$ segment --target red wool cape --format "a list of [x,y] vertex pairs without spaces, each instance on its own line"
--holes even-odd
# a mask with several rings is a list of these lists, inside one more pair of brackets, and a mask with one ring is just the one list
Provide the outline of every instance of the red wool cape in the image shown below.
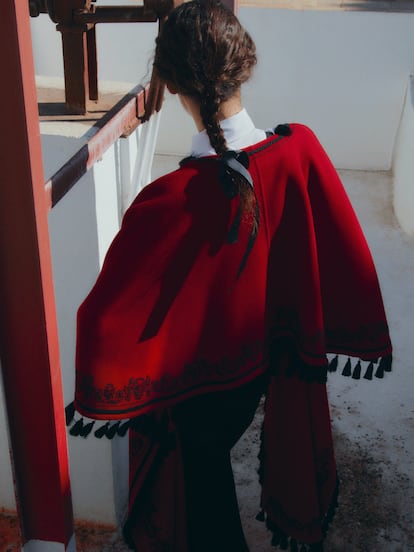
[[[124,419],[161,411],[196,394],[235,388],[265,372],[269,375],[261,456],[262,506],[276,543],[286,535],[307,543],[321,542],[335,500],[337,481],[325,384],[327,353],[340,353],[372,362],[391,355],[391,346],[379,285],[369,249],[338,175],[314,134],[307,127],[293,123],[290,136],[274,135],[246,150],[260,212],[260,224],[257,237],[242,273],[237,274],[249,240],[252,220],[242,220],[237,243],[229,244],[226,239],[240,200],[225,197],[219,175],[220,163],[216,157],[186,160],[179,169],[149,184],[137,197],[125,215],[120,232],[113,241],[95,286],[79,309],[75,406],[80,413],[95,419]],[[156,452],[149,440],[139,453],[135,446],[131,482],[131,505],[139,493]],[[179,502],[170,484],[171,505]],[[182,539],[173,550],[186,551]],[[178,470],[176,456],[170,470]],[[170,525],[185,515],[181,512]]]

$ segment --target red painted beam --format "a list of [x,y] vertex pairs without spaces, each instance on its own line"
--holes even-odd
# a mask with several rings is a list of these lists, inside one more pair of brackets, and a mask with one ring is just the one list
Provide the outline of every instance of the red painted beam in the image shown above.
[[19,516],[24,541],[35,540],[68,543],[73,534],[73,522],[57,328],[44,184],[29,18],[28,3],[21,0],[0,0],[0,74],[6,79],[0,90],[0,104],[2,126],[0,140],[0,352],[13,458]]

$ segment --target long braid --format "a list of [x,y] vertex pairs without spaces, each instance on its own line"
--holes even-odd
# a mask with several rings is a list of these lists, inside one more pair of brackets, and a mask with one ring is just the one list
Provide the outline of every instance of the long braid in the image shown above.
[[227,150],[227,146],[223,131],[220,125],[219,118],[219,108],[221,102],[213,86],[210,91],[206,88],[206,93],[202,96],[200,103],[200,114],[211,144],[218,155],[222,155]]
[[[199,104],[201,117],[212,147],[224,163],[228,148],[220,122],[220,105],[240,91],[240,86],[250,78],[252,70],[256,62],[256,54],[254,42],[233,13],[216,0],[193,0],[184,3],[172,11],[157,39],[154,66],[160,77],[178,93],[196,99]],[[256,236],[259,223],[259,213],[257,200],[251,184],[238,171],[233,171],[231,178],[236,193],[240,199],[238,218],[251,224],[251,240],[242,263],[243,267]]]

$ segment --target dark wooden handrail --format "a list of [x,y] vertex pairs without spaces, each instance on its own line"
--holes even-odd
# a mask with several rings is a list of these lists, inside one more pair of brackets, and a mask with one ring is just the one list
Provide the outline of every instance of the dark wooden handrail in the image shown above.
[[84,145],[50,178],[44,183],[48,209],[52,209],[93,165],[114,142],[123,135],[127,135],[141,123],[145,112],[146,97],[150,87],[137,86],[128,94],[95,125],[98,129],[89,141]]

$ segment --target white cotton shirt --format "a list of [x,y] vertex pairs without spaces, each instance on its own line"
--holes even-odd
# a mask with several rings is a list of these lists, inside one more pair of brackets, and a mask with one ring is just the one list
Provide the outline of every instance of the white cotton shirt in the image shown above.
[[[239,150],[260,142],[266,138],[266,134],[264,130],[255,128],[254,124],[247,112],[246,109],[242,109],[241,111],[234,115],[221,121],[220,125],[224,133],[228,150]],[[192,141],[192,146],[191,155],[195,157],[202,157],[212,155],[216,153],[209,140],[206,129],[194,135]]]

